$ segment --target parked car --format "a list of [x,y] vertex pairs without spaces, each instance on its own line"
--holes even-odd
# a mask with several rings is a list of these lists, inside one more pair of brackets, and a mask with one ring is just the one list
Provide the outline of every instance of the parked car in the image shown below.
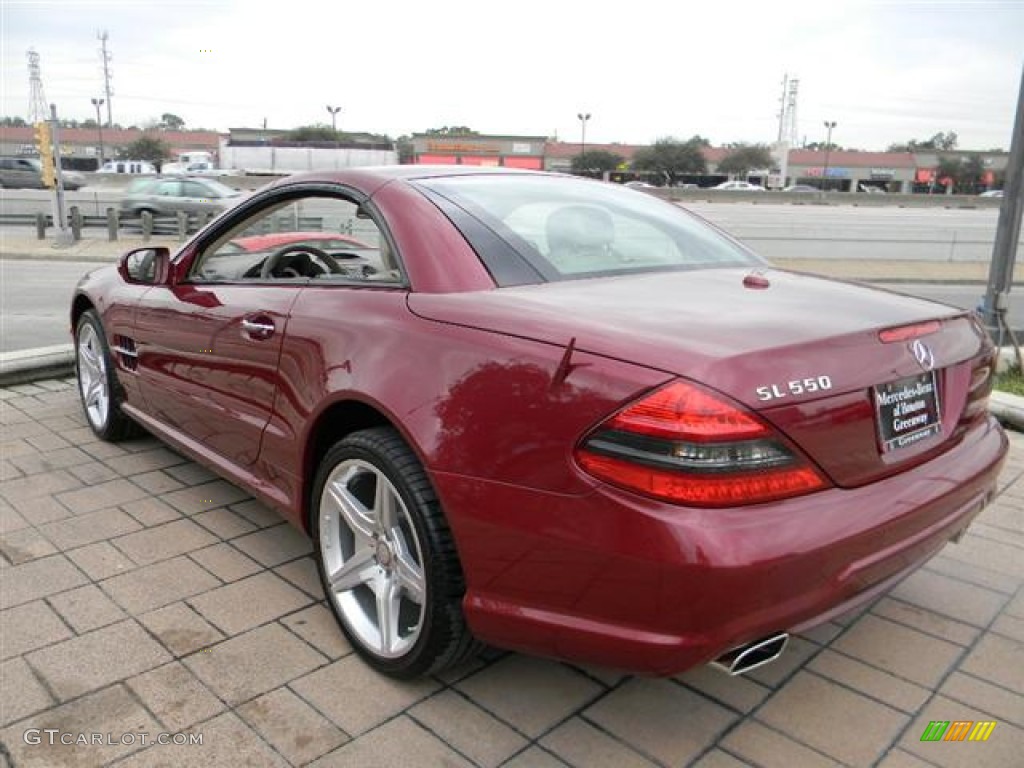
[[987,190],[979,195],[980,197],[987,198],[1002,198],[1004,195],[1003,190]]
[[624,186],[631,188],[638,189],[653,189],[657,187],[647,182],[639,180],[630,180],[632,181],[625,182]]
[[[994,495],[1008,440],[987,410],[995,349],[973,312],[881,290],[779,270],[679,206],[611,184],[513,169],[395,166],[293,176],[273,183],[224,214],[172,254],[164,247],[139,248],[82,278],[70,304],[79,388],[88,425],[103,440],[127,439],[139,426],[239,485],[309,533],[328,604],[354,649],[379,672],[405,677],[436,672],[472,654],[478,643],[654,674],[671,674],[714,660],[736,674],[775,659],[792,634],[875,599],[961,534]],[[359,221],[359,270],[312,242],[301,228],[313,216],[325,232]],[[236,244],[262,230],[298,237],[251,252]]]
[[807,193],[816,193],[822,191],[813,186],[804,184],[797,184],[795,185],[791,185],[783,188],[781,192],[790,193],[798,193],[802,194]]
[[[0,187],[13,188],[33,188],[40,189],[45,188],[42,178],[42,164],[38,158],[11,156],[2,156],[0,160]],[[86,185],[86,177],[79,172],[62,168],[63,187],[69,191],[74,191]]]
[[130,185],[120,203],[121,214],[125,216],[137,216],[146,210],[155,215],[167,215],[182,211],[189,213],[221,212],[243,200],[243,193],[214,180],[210,179],[174,177],[139,180]]
[[887,194],[886,189],[875,185],[861,183],[858,187],[860,192],[870,194]]
[[737,180],[733,180],[720,183],[710,188],[717,190],[753,192],[764,192],[766,188],[746,181]]

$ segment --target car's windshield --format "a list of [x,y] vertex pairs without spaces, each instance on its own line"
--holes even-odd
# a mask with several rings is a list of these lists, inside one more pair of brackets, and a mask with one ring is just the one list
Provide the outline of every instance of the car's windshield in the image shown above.
[[[644,271],[675,270],[714,266],[761,264],[760,259],[677,207],[652,196],[603,182],[546,176],[492,175],[424,179],[417,183],[460,207],[488,228],[525,261],[534,266],[546,280]],[[487,245],[463,231],[479,253]]]

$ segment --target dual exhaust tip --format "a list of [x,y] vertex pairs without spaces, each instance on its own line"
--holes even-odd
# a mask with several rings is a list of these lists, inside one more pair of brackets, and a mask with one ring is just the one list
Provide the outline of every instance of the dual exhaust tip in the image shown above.
[[733,676],[743,674],[774,661],[780,656],[788,643],[789,637],[788,633],[779,633],[768,637],[733,649],[714,660],[711,665],[724,671]]

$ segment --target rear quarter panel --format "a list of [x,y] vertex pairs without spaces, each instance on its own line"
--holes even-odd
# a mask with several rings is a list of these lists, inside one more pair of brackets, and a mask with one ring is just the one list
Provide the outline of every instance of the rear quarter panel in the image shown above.
[[579,437],[638,393],[668,380],[667,374],[583,353],[573,354],[569,374],[562,383],[553,380],[566,349],[562,347],[421,319],[408,311],[404,290],[306,288],[295,304],[280,364],[282,386],[260,459],[266,473],[277,473],[276,482],[288,482],[297,523],[306,489],[315,470],[309,452],[310,438],[319,417],[335,403],[358,400],[382,412],[400,431],[430,471],[482,478],[564,494],[583,494],[593,486],[573,465],[572,450]]

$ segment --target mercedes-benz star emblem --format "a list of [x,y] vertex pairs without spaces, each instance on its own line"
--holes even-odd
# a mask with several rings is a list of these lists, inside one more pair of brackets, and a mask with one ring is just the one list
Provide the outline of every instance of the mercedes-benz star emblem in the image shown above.
[[934,354],[930,347],[917,338],[910,345],[911,350],[918,364],[926,371],[931,371],[934,367],[935,363]]

